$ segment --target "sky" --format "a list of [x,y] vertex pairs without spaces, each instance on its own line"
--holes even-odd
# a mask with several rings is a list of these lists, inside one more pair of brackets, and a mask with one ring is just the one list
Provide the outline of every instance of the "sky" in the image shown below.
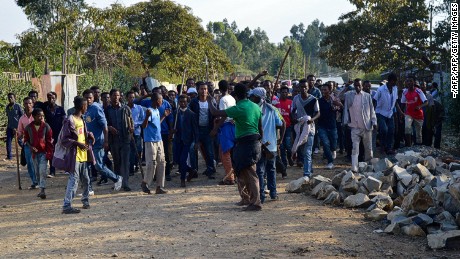
[[[173,2],[191,7],[193,14],[201,18],[203,27],[210,21],[222,21],[225,17],[230,22],[235,21],[240,30],[248,27],[252,30],[258,27],[266,31],[271,42],[277,43],[282,41],[283,37],[289,35],[291,27],[295,24],[304,23],[306,26],[316,19],[318,19],[326,25],[337,23],[339,16],[352,10],[354,10],[354,6],[350,4],[348,0],[233,0],[176,0]],[[15,0],[0,0],[2,3],[2,8],[0,8],[0,40],[12,43],[17,43],[16,35],[28,29],[31,25],[28,20],[22,9],[17,6]],[[141,1],[137,0],[85,0],[89,4],[100,8],[104,8],[115,2],[128,6]]]

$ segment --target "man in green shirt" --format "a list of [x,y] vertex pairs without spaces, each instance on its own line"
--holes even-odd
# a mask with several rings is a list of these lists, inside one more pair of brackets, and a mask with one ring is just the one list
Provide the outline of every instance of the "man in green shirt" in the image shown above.
[[232,161],[234,171],[238,179],[238,187],[240,195],[242,199],[237,205],[241,206],[248,205],[242,210],[247,211],[260,211],[261,208],[259,180],[256,171],[256,164],[260,158],[261,154],[261,139],[263,134],[262,127],[262,115],[261,110],[258,105],[247,99],[247,87],[242,84],[237,84],[234,89],[234,93],[236,97],[236,106],[232,106],[225,110],[219,111],[212,104],[212,98],[208,95],[209,108],[213,116],[224,117],[231,117],[235,123],[236,139],[236,143],[233,150]]

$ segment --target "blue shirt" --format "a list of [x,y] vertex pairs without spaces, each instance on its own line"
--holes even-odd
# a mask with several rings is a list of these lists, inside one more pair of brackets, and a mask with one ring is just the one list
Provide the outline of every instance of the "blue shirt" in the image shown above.
[[386,84],[381,86],[380,86],[373,97],[376,101],[377,102],[376,104],[375,113],[377,113],[388,118],[391,118],[393,114],[395,106],[396,101],[398,98],[398,90],[397,86],[393,86],[392,91],[392,93],[390,93]]
[[272,152],[277,152],[277,132],[276,127],[283,124],[281,115],[278,110],[278,109],[272,106],[264,103],[262,111],[262,118],[263,136],[262,143],[270,142],[270,145],[267,146],[268,150]]
[[157,142],[162,141],[161,134],[161,125],[160,120],[161,118],[159,110],[160,109],[148,108],[152,113],[148,119],[148,123],[146,128],[144,128],[144,142]]
[[86,113],[84,114],[84,118],[86,122],[87,128],[88,131],[93,133],[95,140],[93,147],[95,149],[99,149],[103,147],[104,138],[103,129],[107,127],[107,122],[104,111],[102,107],[99,103],[94,103],[88,107]]
[[[161,124],[161,134],[169,134],[169,123],[171,123],[175,120],[174,119],[172,115],[172,107],[168,101],[164,100],[161,106],[159,107],[158,108],[160,115],[161,116],[163,116],[165,112],[166,108],[167,109],[171,110],[171,114],[166,117]],[[140,102],[140,105],[147,108],[151,108],[152,106],[152,100],[150,99],[145,99]]]
[[145,117],[144,108],[143,110],[142,106],[135,104],[133,104],[133,106],[131,109],[134,126],[134,135],[139,136],[141,133],[141,126]]
[[322,97],[321,91],[316,87],[314,85],[312,88],[307,91],[308,93],[312,95],[318,99]]

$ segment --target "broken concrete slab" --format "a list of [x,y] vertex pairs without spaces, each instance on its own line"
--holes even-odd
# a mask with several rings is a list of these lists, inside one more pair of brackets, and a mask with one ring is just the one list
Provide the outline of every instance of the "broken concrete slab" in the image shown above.
[[401,233],[401,229],[398,223],[391,223],[391,224],[387,226],[384,230],[385,233],[392,234],[399,234]]
[[452,248],[456,248],[460,247],[460,230],[452,230],[454,231],[450,231],[437,234],[431,234],[427,236],[428,242],[428,244],[431,249]]
[[360,173],[364,173],[366,171],[367,167],[367,163],[365,162],[359,162],[358,165],[358,172]]
[[424,228],[433,223],[433,219],[429,216],[425,214],[421,213],[417,215],[413,217],[412,216],[412,221],[416,224],[423,228]]
[[428,156],[424,158],[423,164],[427,169],[431,171],[431,170],[435,170],[437,165],[436,160],[435,158],[431,156]]
[[309,188],[308,181],[302,177],[296,180],[291,181],[285,188],[286,192],[293,193],[299,193],[304,192]]
[[429,170],[424,166],[421,164],[419,163],[414,166],[413,171],[414,172],[421,176],[424,179],[428,178],[432,178],[433,177]]
[[355,193],[358,191],[359,186],[358,184],[358,180],[354,173],[350,171],[348,171],[346,175],[343,177],[340,188],[339,187],[340,191],[344,191],[348,192]]
[[335,206],[340,205],[341,201],[340,194],[338,192],[334,191],[333,190],[323,202],[323,204],[333,205]]
[[336,188],[338,189],[340,186],[343,178],[348,172],[347,170],[343,170],[342,172],[334,176],[332,180],[332,185]]
[[325,182],[321,182],[312,189],[310,194],[315,197],[317,197],[320,190],[327,185],[329,184]]
[[443,174],[435,176],[430,182],[430,185],[433,187],[439,187],[448,183],[450,179],[447,175]]
[[387,218],[389,221],[393,221],[393,219],[399,216],[403,216],[406,217],[406,213],[399,207],[394,207],[392,211],[388,213]]
[[405,151],[407,152],[395,154],[395,158],[399,161],[397,162],[405,162],[407,161],[411,163],[409,164],[417,164],[420,160],[424,160],[423,159],[419,153],[412,151]]
[[445,210],[449,212],[453,215],[460,212],[460,201],[459,201],[453,197],[452,196],[450,193],[444,193],[444,197],[443,206]]
[[357,193],[359,194],[348,196],[344,201],[344,207],[349,208],[364,208],[370,206],[372,203],[367,195],[361,193]]
[[460,163],[451,163],[450,162],[449,167],[450,172],[457,171],[455,170],[460,170]]
[[378,195],[371,199],[371,200],[376,206],[377,208],[388,211],[393,209],[393,201],[389,195]]
[[326,199],[329,195],[330,193],[338,191],[330,184],[329,184],[327,185],[326,185],[318,192],[317,199],[322,200]]
[[448,188],[448,192],[452,195],[451,196],[454,198],[459,201],[460,201],[460,182],[456,183],[451,184]]
[[401,208],[407,211],[412,210],[414,210],[420,212],[426,212],[427,209],[435,205],[433,198],[424,190],[418,185],[416,185],[412,191],[404,198]]
[[409,236],[426,236],[426,234],[421,227],[415,224],[409,224],[411,225],[403,226],[401,229],[401,231],[405,234]]
[[364,187],[370,192],[379,191],[382,185],[382,181],[379,180],[373,177],[367,177],[363,182]]
[[426,214],[434,217],[435,216],[441,214],[444,210],[444,208],[440,207],[430,207],[426,212]]
[[442,175],[442,174],[446,175],[450,175],[450,171],[449,170],[444,168],[441,166],[437,166],[435,170],[435,174],[438,175]]
[[371,220],[375,221],[379,221],[383,219],[387,216],[388,213],[382,209],[376,208],[369,212],[365,213],[365,218]]
[[382,159],[372,164],[374,169],[374,172],[381,172],[391,168],[392,166],[393,168],[393,164],[389,159],[385,158],[386,159]]
[[407,187],[411,183],[412,179],[412,175],[409,174],[406,170],[406,169],[400,167],[396,165],[396,166],[393,167],[393,172],[398,180],[399,180]]
[[405,195],[406,191],[406,189],[404,185],[400,180],[399,182],[398,180],[397,185],[396,191],[397,195],[401,197]]
[[331,183],[331,179],[324,177],[320,175],[317,175],[313,177],[310,180],[310,184],[312,189],[313,188],[322,182],[329,183],[329,184]]

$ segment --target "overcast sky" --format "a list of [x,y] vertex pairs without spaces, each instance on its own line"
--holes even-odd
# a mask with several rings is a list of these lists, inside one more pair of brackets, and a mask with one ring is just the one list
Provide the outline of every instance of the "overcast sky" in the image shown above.
[[[205,25],[210,21],[221,21],[226,17],[230,23],[235,20],[240,29],[248,27],[252,30],[259,27],[267,32],[271,42],[281,42],[283,37],[289,35],[289,31],[292,25],[302,22],[306,25],[310,24],[314,19],[318,19],[327,25],[329,25],[337,22],[340,15],[348,12],[354,9],[352,5],[346,0],[232,0],[175,0],[176,3],[191,7],[194,15],[200,17]],[[31,27],[31,26],[21,8],[16,5],[15,0],[1,0],[2,6],[0,9],[0,40],[12,43],[18,42],[15,35],[20,33]],[[114,0],[85,0],[91,5],[103,8],[108,6],[112,3],[117,2]],[[128,6],[141,1],[137,0],[120,0],[119,3]]]

